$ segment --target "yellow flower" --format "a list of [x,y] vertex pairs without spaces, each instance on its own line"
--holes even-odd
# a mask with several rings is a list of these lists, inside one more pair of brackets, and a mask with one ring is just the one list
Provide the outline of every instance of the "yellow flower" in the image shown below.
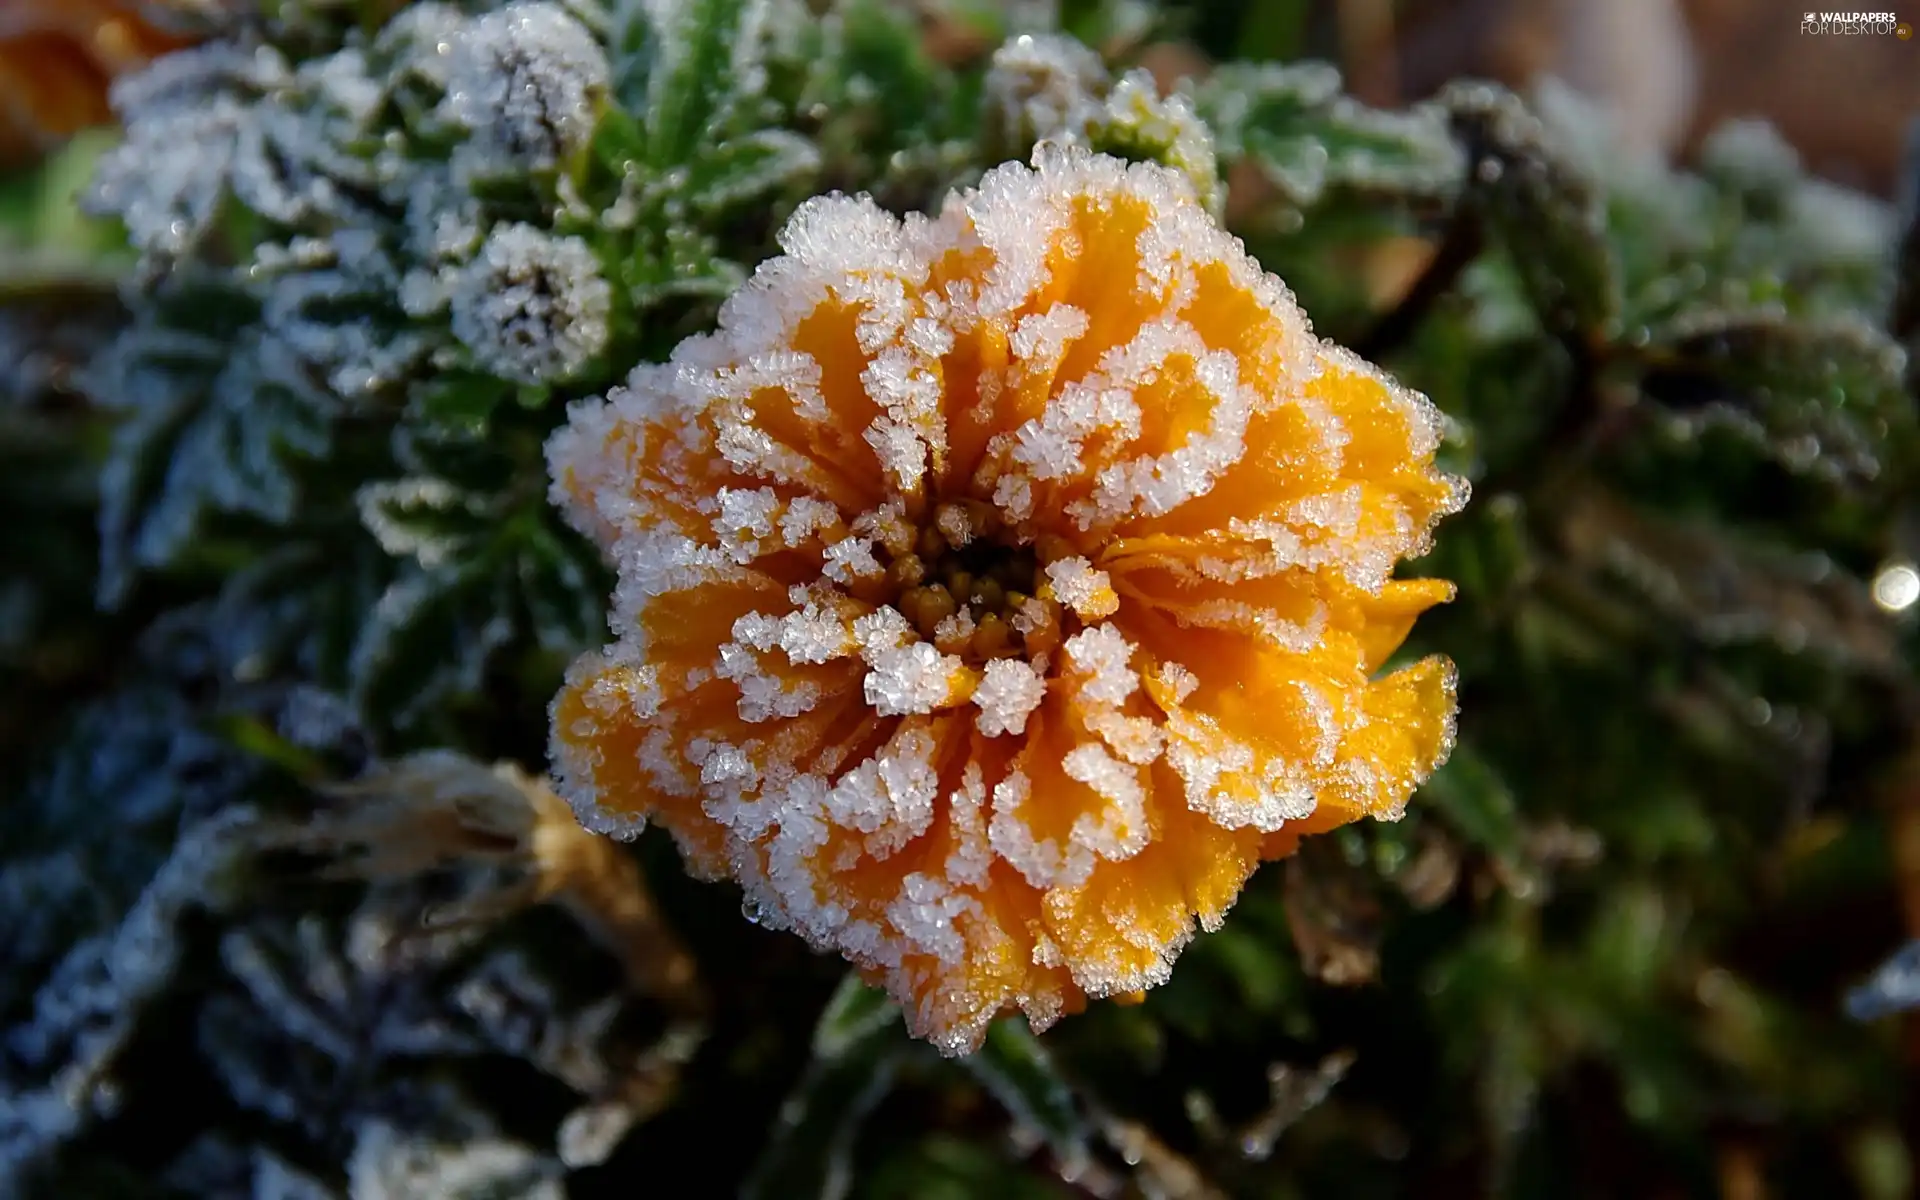
[[111,80],[182,44],[152,29],[137,16],[138,5],[126,0],[21,0],[0,6],[0,163],[24,159],[87,127],[112,120],[106,96]]
[[1128,995],[1163,981],[1196,926],[1215,929],[1259,862],[1292,852],[1299,838],[1367,816],[1392,818],[1451,746],[1453,669],[1437,658],[1373,679],[1420,612],[1452,595],[1444,581],[1390,579],[1396,560],[1423,551],[1436,520],[1465,502],[1465,486],[1433,469],[1440,419],[1428,402],[1312,332],[1288,291],[1213,222],[1175,171],[1044,146],[1032,166],[1004,164],[930,218],[895,219],[864,198],[821,197],[794,214],[782,248],[723,308],[717,333],[687,339],[664,365],[640,367],[625,388],[576,407],[548,448],[556,499],[619,567],[611,646],[576,663],[552,711],[559,785],[588,827],[622,836],[653,820],[671,831],[695,874],[739,881],[757,918],[843,954],[903,1003],[911,1029],[951,1054],[972,1050],[995,1015],[1017,1007],[1039,1028],[1095,996]]

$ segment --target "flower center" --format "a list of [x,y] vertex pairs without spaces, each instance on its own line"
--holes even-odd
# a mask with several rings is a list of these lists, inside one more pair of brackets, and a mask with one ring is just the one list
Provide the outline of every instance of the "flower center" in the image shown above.
[[1051,536],[1028,543],[1002,524],[991,506],[975,503],[940,505],[931,523],[920,526],[908,552],[895,554],[882,547],[875,550],[886,572],[890,602],[938,650],[977,663],[998,658],[1034,658],[1058,645],[1066,615],[1051,597],[1043,597],[1046,564],[1074,553],[1068,542]]

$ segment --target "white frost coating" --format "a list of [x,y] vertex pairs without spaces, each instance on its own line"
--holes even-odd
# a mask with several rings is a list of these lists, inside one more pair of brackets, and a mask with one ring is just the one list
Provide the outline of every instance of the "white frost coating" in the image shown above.
[[470,19],[453,4],[433,0],[405,7],[383,26],[375,40],[376,53],[394,57],[396,75],[415,75],[429,86],[444,92],[450,81],[457,43]]
[[1094,856],[1088,846],[1071,840],[1064,850],[1057,840],[1037,838],[1020,810],[1035,801],[1030,777],[1016,769],[993,788],[991,815],[988,825],[989,842],[996,855],[1017,870],[1029,885],[1039,889],[1074,888],[1085,882],[1094,868]]
[[929,713],[955,699],[956,686],[964,671],[964,663],[956,656],[941,654],[931,643],[917,642],[907,646],[882,652],[872,657],[873,664],[863,683],[865,699],[881,717],[914,713]]
[[1064,643],[1068,669],[1085,678],[1079,694],[1096,703],[1116,706],[1125,702],[1138,688],[1139,676],[1127,666],[1135,648],[1116,627],[1109,624],[1086,629]]
[[971,700],[980,710],[975,722],[980,732],[989,737],[1011,734],[1018,735],[1025,733],[1028,717],[1039,707],[1046,694],[1046,681],[1032,664],[1014,659],[997,659],[986,664],[982,680],[975,690]]
[[232,902],[232,875],[237,865],[262,847],[257,812],[231,807],[184,830],[172,851],[114,930],[75,943],[34,996],[31,1014],[8,1031],[7,1048],[11,1062],[52,1076],[45,1084],[0,1092],[0,1185],[12,1185],[115,1109],[119,1083],[113,1076],[143,1008],[174,979],[185,949],[179,929],[198,910],[217,909]]
[[562,380],[578,372],[606,345],[613,292],[588,244],[576,237],[554,237],[528,224],[516,223],[497,227],[465,270],[452,296],[451,330],[486,371],[527,385]]
[[958,964],[965,958],[966,942],[954,926],[954,918],[978,907],[978,902],[965,894],[952,891],[942,879],[915,872],[905,876],[900,895],[886,910],[894,925],[915,948],[948,964]]
[[446,67],[446,112],[472,134],[462,166],[481,174],[507,174],[528,169],[551,169],[588,141],[612,73],[606,54],[591,33],[560,5],[535,0],[513,3],[464,25],[452,44],[451,60]]
[[532,1200],[564,1200],[565,1190],[558,1161],[523,1144],[489,1133],[444,1143],[378,1119],[365,1119],[356,1125],[354,1148],[346,1164],[348,1193],[356,1200],[396,1200],[425,1195],[464,1195],[509,1194]]
[[464,546],[466,539],[444,533],[443,514],[456,511],[475,518],[486,511],[481,499],[440,478],[416,477],[399,480],[374,482],[363,486],[355,496],[362,523],[389,556],[412,558],[428,569],[439,566]]
[[1093,620],[1109,616],[1118,610],[1119,602],[1106,573],[1096,568],[1084,557],[1076,556],[1062,559],[1048,565],[1045,570],[1056,598],[1084,619]]
[[1146,794],[1135,768],[1120,762],[1099,745],[1083,744],[1070,751],[1062,761],[1066,776],[1084,784],[1108,803],[1098,814],[1083,814],[1076,819],[1070,836],[1073,842],[1108,860],[1123,860],[1137,854],[1147,843]]

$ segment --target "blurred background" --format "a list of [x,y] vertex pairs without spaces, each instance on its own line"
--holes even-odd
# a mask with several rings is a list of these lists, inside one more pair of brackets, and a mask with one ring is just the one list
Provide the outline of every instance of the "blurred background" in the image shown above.
[[[910,40],[856,46],[868,67],[891,54],[959,98],[945,135],[977,141],[979,74],[1008,33],[1060,26],[1171,90],[1197,87],[1227,61],[1332,61],[1363,105],[1395,111],[1478,77],[1538,96],[1551,130],[1522,138],[1454,96],[1449,129],[1469,153],[1540,169],[1548,196],[1475,193],[1486,228],[1470,233],[1433,191],[1346,176],[1308,199],[1251,137],[1222,159],[1228,225],[1294,287],[1321,331],[1382,360],[1454,419],[1447,464],[1474,477],[1475,499],[1416,570],[1457,580],[1462,600],[1421,622],[1414,650],[1447,652],[1462,667],[1462,747],[1398,825],[1346,829],[1259,873],[1224,931],[1200,939],[1143,1006],[1098,1005],[1038,1041],[1007,1030],[982,1062],[959,1068],[883,1038],[840,966],[740,920],[737,894],[687,881],[661,838],[640,842],[648,932],[699,985],[697,1050],[648,1083],[644,1119],[568,1180],[566,1196],[707,1195],[930,1197],[1840,1197],[1895,1200],[1920,1191],[1920,960],[1888,960],[1920,934],[1920,678],[1915,677],[1920,495],[1913,444],[1920,275],[1914,120],[1920,112],[1920,39],[1802,33],[1802,13],[1768,0],[1010,0],[877,5]],[[132,3],[0,0],[0,466],[6,626],[0,760],[23,803],[86,816],[41,837],[110,840],[93,816],[163,776],[212,793],[230,746],[143,755],[159,719],[123,705],[135,637],[199,592],[177,581],[108,616],[92,614],[98,467],[112,434],[78,378],[89,357],[127,326],[125,244],[70,202],[113,135],[106,85],[195,36]],[[49,1196],[145,1195],[142,1172],[172,1163],[198,1123],[266,1126],[236,1089],[150,1045],[127,1074],[127,1113],[101,1122]],[[465,750],[539,770],[552,662],[532,655],[486,677],[498,704],[443,707]],[[828,149],[826,179],[862,183],[883,159],[880,116],[804,127]],[[500,1123],[532,1129],[579,1098],[548,1078],[520,1087],[494,1062]],[[199,719],[225,703],[227,682],[163,686]],[[318,1172],[335,1140],[260,1134]],[[0,953],[0,1025],[34,1008]],[[1561,305],[1541,275],[1587,284],[1621,302]],[[381,751],[439,744],[360,713]],[[685,978],[645,1020],[678,1030]],[[763,251],[767,221],[742,220],[719,235]],[[351,1111],[358,1083],[329,1078],[328,1115]],[[398,2],[332,4],[375,28]],[[911,174],[888,194],[924,206],[938,189]],[[243,0],[175,0],[154,7],[203,16]],[[194,991],[168,1014],[217,1011]],[[715,1129],[740,1145],[715,1162]]]

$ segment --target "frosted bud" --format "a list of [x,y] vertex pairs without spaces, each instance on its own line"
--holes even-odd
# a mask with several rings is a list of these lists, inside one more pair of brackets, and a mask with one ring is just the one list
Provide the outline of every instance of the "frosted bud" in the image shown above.
[[1003,139],[1007,147],[1022,153],[1039,139],[1059,136],[1062,132],[1081,123],[1087,110],[1097,104],[1110,79],[1097,53],[1068,35],[1028,35],[1013,37],[996,50],[982,84],[989,127]]
[[1177,170],[1188,178],[1202,202],[1217,215],[1224,201],[1213,138],[1207,126],[1184,95],[1161,96],[1151,75],[1143,69],[1134,69],[1118,81],[1086,123],[1084,138],[1093,150],[1137,161],[1154,161]]
[[1750,190],[1784,191],[1799,181],[1801,170],[1798,154],[1773,126],[1764,120],[1735,120],[1720,126],[1702,143],[1699,160],[1702,173],[1725,180]]
[[612,292],[589,245],[577,237],[554,237],[532,226],[518,223],[496,227],[471,263],[460,271],[450,296],[453,334],[471,351],[479,367],[518,383],[535,384],[567,378],[579,372],[606,344]]
[[481,172],[510,172],[519,168],[550,168],[587,143],[610,83],[611,68],[605,52],[582,24],[557,4],[521,1],[478,18],[465,27],[455,42],[447,73],[447,115],[471,132],[470,163]]

